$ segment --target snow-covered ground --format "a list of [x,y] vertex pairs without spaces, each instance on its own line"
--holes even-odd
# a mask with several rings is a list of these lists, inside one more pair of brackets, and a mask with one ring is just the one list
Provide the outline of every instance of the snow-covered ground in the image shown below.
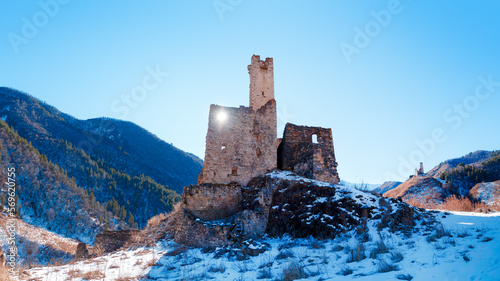
[[[13,230],[15,234],[15,243],[19,256],[23,257],[15,262],[21,265],[26,265],[30,263],[42,264],[46,264],[51,260],[54,262],[64,262],[72,259],[76,251],[78,241],[68,238],[63,237],[45,229],[31,225],[19,219],[7,217],[8,215],[0,213],[0,246],[4,253],[10,253],[11,242],[8,241]],[[12,230],[9,232],[9,226]]]
[[[352,233],[332,240],[296,239],[285,237],[277,239],[266,238],[262,241],[270,244],[271,248],[262,254],[242,260],[224,255],[219,258],[214,258],[214,252],[205,252],[201,249],[186,249],[170,240],[161,241],[153,248],[143,248],[127,251],[121,251],[105,256],[61,266],[53,267],[34,268],[29,270],[30,278],[37,280],[228,280],[282,280],[285,274],[301,273],[305,280],[398,280],[450,280],[500,280],[500,214],[454,213],[437,213],[445,231],[438,229],[432,232],[419,233],[409,237],[384,231],[379,234],[374,227],[370,227],[370,241],[363,242]],[[387,248],[387,254],[380,245],[380,238]],[[356,252],[360,261],[346,262],[349,258],[356,259]],[[361,248],[365,248],[365,258],[361,259]],[[383,273],[379,272],[389,269],[393,265],[395,270]],[[380,253],[376,256],[371,252],[378,248]]]

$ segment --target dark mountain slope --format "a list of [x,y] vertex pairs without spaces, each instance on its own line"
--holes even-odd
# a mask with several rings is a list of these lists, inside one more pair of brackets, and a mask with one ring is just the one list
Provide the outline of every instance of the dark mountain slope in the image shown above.
[[500,180],[500,151],[495,151],[490,153],[490,157],[484,160],[470,164],[459,163],[456,167],[457,168],[449,169],[440,174],[440,178],[447,181],[452,187],[455,192],[464,197],[476,184],[484,182],[492,182]]
[[487,159],[491,158],[493,152],[489,151],[480,150],[472,152],[464,156],[458,158],[447,160],[439,164],[425,174],[429,176],[435,177],[439,177],[443,172],[450,170],[457,167],[460,164],[468,165],[469,164],[479,164]]
[[[91,244],[95,236],[103,228],[102,218],[106,217],[105,210],[101,207],[96,205],[83,189],[78,187],[75,183],[66,176],[64,171],[50,161],[7,125],[4,121],[0,121],[0,180],[4,183],[15,180],[16,184],[15,190],[8,190],[5,184],[2,185],[1,192],[2,204],[7,207],[9,202],[9,196],[14,195],[16,204],[14,214],[28,223],[42,227],[68,237],[77,239]],[[7,173],[14,170],[14,173]],[[110,223],[114,222],[110,218]]]
[[170,145],[133,123],[104,118],[85,120],[78,120],[24,93],[7,88],[0,88],[0,117],[16,130],[20,136],[26,139],[51,161],[65,170],[70,178],[74,178],[77,184],[85,189],[102,205],[126,222],[136,221],[141,227],[149,218],[161,212],[169,211],[174,203],[179,199],[179,195],[171,190],[180,191],[184,185],[195,184],[202,165],[201,160]]

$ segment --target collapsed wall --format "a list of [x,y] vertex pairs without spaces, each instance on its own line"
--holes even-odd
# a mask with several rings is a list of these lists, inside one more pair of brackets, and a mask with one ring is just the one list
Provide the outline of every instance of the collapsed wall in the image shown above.
[[332,135],[331,129],[327,129],[319,127],[300,126],[289,123],[287,123],[285,127],[283,138],[278,148],[278,169],[293,172],[301,176],[312,179],[336,184],[339,183],[339,177],[337,171],[337,163],[335,158]]

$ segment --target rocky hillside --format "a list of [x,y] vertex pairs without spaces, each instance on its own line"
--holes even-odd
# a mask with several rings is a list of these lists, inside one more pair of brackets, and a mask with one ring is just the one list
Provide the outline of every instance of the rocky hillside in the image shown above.
[[177,192],[181,191],[183,186],[195,183],[203,163],[199,158],[178,149],[133,123],[118,120],[102,118],[86,120],[79,120],[59,111],[55,108],[40,101],[27,94],[8,88],[0,88],[0,117],[22,137],[28,141],[48,161],[56,165],[64,175],[73,180],[76,184],[90,194],[91,200],[111,212],[126,224],[142,226],[154,215],[170,210],[180,197]]
[[342,233],[358,229],[368,229],[368,224],[379,229],[388,228],[392,231],[412,232],[423,217],[428,215],[402,202],[391,199],[385,199],[368,192],[358,190],[354,188],[306,179],[296,176],[290,172],[275,172],[268,175],[255,178],[251,182],[255,188],[264,188],[268,186],[274,186],[274,193],[270,209],[266,232],[271,236],[277,237],[287,234],[293,237],[300,237],[333,238]]
[[[451,194],[457,198],[469,197],[474,202],[480,202],[486,200],[491,203],[486,203],[492,206],[492,194],[495,194],[495,184],[491,182],[500,180],[500,151],[476,151],[459,158],[448,160],[441,163],[432,169],[424,175],[414,176],[403,183],[394,188],[391,182],[385,183],[376,190],[385,196],[396,198],[400,197],[406,201],[421,206],[428,206],[443,203]],[[470,192],[474,185],[478,187],[474,192]],[[483,183],[492,183],[490,184],[481,184]]]
[[[246,187],[242,187],[235,183],[227,184],[191,186],[185,188],[179,209],[171,215],[170,222],[162,225],[163,229],[171,229],[176,242],[195,247],[217,247],[230,244],[243,245],[246,238],[258,238],[265,234],[275,238],[287,235],[296,238],[313,237],[321,239],[334,238],[343,233],[356,230],[365,234],[368,228],[383,229],[411,233],[419,226],[419,221],[426,220],[428,225],[432,220],[432,216],[403,202],[390,198],[385,198],[347,186],[336,185],[304,178],[287,171],[274,171],[274,172],[252,178]],[[232,206],[221,206],[217,200],[202,200],[197,204],[195,199],[203,198],[215,190],[231,190]],[[147,230],[146,233],[153,233],[156,231]]]
[[495,207],[500,207],[500,180],[494,182],[478,183],[470,190],[469,195],[473,198],[481,201],[490,206]]
[[434,178],[429,176],[421,175],[423,176],[414,176],[405,182],[399,185],[395,188],[384,193],[383,197],[401,198],[406,201],[412,200],[416,200],[420,202],[424,202],[427,204],[437,204],[441,203],[450,195],[451,195],[450,191],[444,188],[441,182]]

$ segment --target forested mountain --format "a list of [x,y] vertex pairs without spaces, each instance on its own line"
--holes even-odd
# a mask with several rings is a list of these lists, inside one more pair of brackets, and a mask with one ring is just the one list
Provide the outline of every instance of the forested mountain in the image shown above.
[[479,150],[474,152],[469,153],[461,157],[456,158],[447,160],[439,164],[430,170],[426,174],[429,176],[435,177],[439,177],[443,172],[448,171],[456,167],[460,164],[467,165],[476,165],[492,157],[492,151]]
[[170,211],[174,203],[180,199],[179,194],[183,186],[196,183],[203,162],[195,156],[178,149],[133,123],[107,118],[80,120],[67,115],[27,94],[8,88],[0,88],[0,117],[22,137],[28,141],[42,156],[62,169],[67,177],[73,180],[77,186],[88,192],[91,201],[95,201],[96,206],[106,208],[123,221],[133,226],[137,223],[139,227],[143,226],[149,218],[159,213]]
[[469,164],[459,163],[455,168],[447,170],[441,173],[440,178],[450,183],[454,191],[460,195],[464,196],[477,184],[485,182],[492,182],[500,180],[500,151],[490,152],[490,157],[479,162]]
[[[12,195],[15,203],[12,214],[31,224],[39,226],[71,238],[78,239],[87,243],[91,243],[96,234],[104,227],[104,219],[107,215],[103,207],[96,204],[83,189],[78,187],[75,182],[66,176],[66,171],[62,170],[59,166],[48,161],[46,157],[38,151],[4,122],[0,120],[0,179],[2,183],[1,194],[2,205],[7,207]],[[109,218],[110,227],[115,228],[113,220]],[[12,181],[11,185],[4,184]]]

